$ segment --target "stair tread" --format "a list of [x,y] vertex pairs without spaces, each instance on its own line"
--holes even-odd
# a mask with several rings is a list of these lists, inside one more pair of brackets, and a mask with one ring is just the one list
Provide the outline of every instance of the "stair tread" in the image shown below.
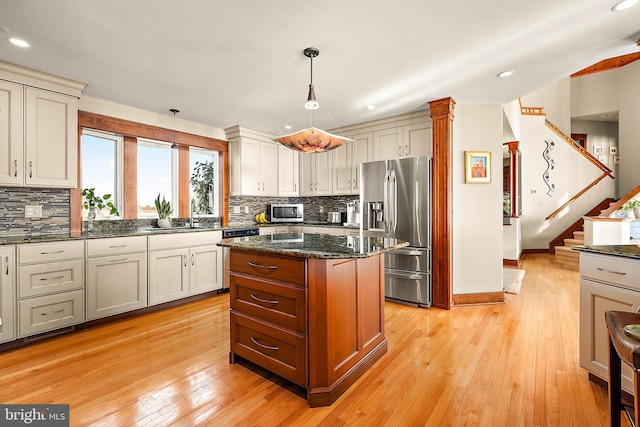
[[570,246],[583,245],[584,243],[584,239],[578,239],[572,238],[574,239],[564,239],[565,246]]
[[564,258],[579,258],[579,252],[572,249],[568,246],[557,246],[553,249],[555,249],[555,254],[556,256],[560,256]]
[[584,237],[584,231],[574,231],[573,233],[574,237],[575,237],[579,236]]

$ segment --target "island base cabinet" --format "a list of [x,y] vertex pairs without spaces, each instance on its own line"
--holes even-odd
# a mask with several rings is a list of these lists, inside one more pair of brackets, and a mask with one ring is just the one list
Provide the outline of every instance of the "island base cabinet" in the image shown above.
[[87,280],[87,319],[92,320],[137,309],[147,307],[147,257],[145,253],[138,253],[134,254],[118,255],[106,257],[90,258],[86,260]]
[[231,316],[231,362],[234,363],[234,354],[251,361],[303,387],[307,386],[306,346],[307,346],[306,336],[301,334],[286,330],[273,325],[232,311]]

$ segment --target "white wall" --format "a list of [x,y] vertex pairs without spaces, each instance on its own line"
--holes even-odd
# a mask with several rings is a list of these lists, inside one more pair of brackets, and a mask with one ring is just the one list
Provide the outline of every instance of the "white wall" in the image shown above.
[[[502,257],[503,253],[502,230],[502,125],[503,112],[500,105],[464,104],[458,103],[455,108],[455,118],[453,126],[453,256],[453,294],[496,292],[502,290]],[[464,179],[464,150],[469,151],[490,151],[492,155],[491,166],[493,175],[491,184],[465,184]]]
[[[547,249],[549,242],[605,198],[614,196],[614,179],[606,178],[575,201],[556,217],[549,220],[545,219],[602,174],[602,172],[544,124],[545,116],[522,116],[522,138],[520,146],[522,157],[522,215],[521,220],[523,249]],[[544,180],[544,174],[548,167],[547,161],[543,158],[543,153],[547,147],[546,140],[553,141],[554,146],[549,155],[555,162],[555,168],[550,171],[551,181],[555,186],[555,191],[551,192]]]
[[[572,124],[571,133],[582,133],[587,135],[587,144],[586,148],[590,153],[594,154],[594,147],[600,147],[604,157],[598,156],[605,161],[602,162],[612,170],[615,177],[619,176],[619,165],[614,164],[614,155],[610,154],[610,147],[618,147],[618,122],[591,121],[581,120],[572,120]],[[614,184],[616,188],[613,197],[619,198],[618,185],[619,180],[617,178]]]
[[[127,120],[168,129],[173,129],[174,125],[174,118],[172,113],[168,110],[164,113],[151,112],[120,104],[85,96],[82,96],[79,101],[79,110]],[[178,113],[175,120],[175,126],[177,131],[213,138],[226,141],[227,139],[224,129],[209,126],[189,121],[181,120]]]
[[570,129],[571,123],[571,113],[570,109],[571,95],[571,86],[570,77],[566,78],[540,89],[525,96],[521,97],[522,107],[543,107],[548,120],[567,133]]
[[640,61],[636,61],[620,69],[620,100],[619,123],[619,150],[620,156],[619,179],[619,187],[620,195],[625,195],[640,184]]
[[571,117],[579,117],[596,114],[618,111],[620,107],[619,78],[619,69],[609,70],[610,71],[596,73],[582,76],[571,79]]

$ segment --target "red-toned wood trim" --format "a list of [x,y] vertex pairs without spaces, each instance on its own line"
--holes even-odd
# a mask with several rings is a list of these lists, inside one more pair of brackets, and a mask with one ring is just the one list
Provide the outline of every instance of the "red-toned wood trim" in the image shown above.
[[581,70],[571,75],[572,78],[609,70],[619,68],[634,62],[640,58],[640,51],[635,53],[627,54],[612,58],[608,58]]
[[124,208],[120,215],[126,219],[133,219],[137,218],[137,138],[132,136],[124,136],[124,143],[123,154],[124,158],[123,165],[124,175],[123,179],[124,195]]
[[178,184],[179,186],[178,191],[179,193],[178,212],[175,212],[173,216],[183,217],[182,218],[190,216],[190,179],[189,172],[190,170],[189,147],[185,146],[178,146],[179,153],[178,168],[179,172]]
[[74,233],[78,233],[82,231],[82,217],[81,219],[82,205],[81,168],[80,168],[82,156],[81,145],[82,128],[78,126],[77,139],[77,181],[76,188],[72,188],[70,191],[70,204],[69,208],[70,226],[70,232]]
[[517,158],[519,151],[519,141],[513,141],[502,144],[507,146],[510,158],[509,170],[510,176],[509,175],[510,181],[509,183],[510,187],[509,195],[510,193],[510,204],[511,208],[510,217],[517,217],[519,211],[517,192],[513,190],[517,189],[518,165]]
[[628,201],[633,198],[640,193],[640,186],[637,186],[623,197],[619,199],[616,203],[612,204],[608,209],[602,212],[601,216],[608,217],[612,213],[619,209]]
[[504,291],[499,291],[497,292],[476,293],[464,294],[459,294],[453,295],[453,306],[467,305],[504,303],[505,300],[504,295]]
[[[179,146],[180,151],[179,160],[180,170],[185,172],[185,176],[180,172],[179,187],[180,199],[178,205],[178,212],[181,217],[189,216],[188,164],[189,165],[188,147],[196,147],[218,151],[222,170],[221,209],[222,221],[223,225],[228,225],[228,199],[229,195],[228,184],[229,180],[228,149],[227,141],[159,127],[84,111],[79,111],[78,118],[79,136],[84,128],[106,131],[124,136],[124,209],[123,218],[130,219],[137,219],[137,137],[163,141],[175,141]],[[79,199],[73,203],[80,203]]]
[[590,189],[599,183],[603,179],[610,175],[604,173],[589,184],[579,192],[562,205],[545,219],[548,220],[554,218],[571,204],[584,194]]
[[432,125],[432,215],[432,226],[433,246],[432,259],[433,306],[439,308],[450,309],[452,298],[452,193],[452,153],[453,149],[452,130],[454,115],[455,102],[451,97],[430,102]]
[[517,260],[503,259],[503,267],[519,267],[521,262],[520,259]]

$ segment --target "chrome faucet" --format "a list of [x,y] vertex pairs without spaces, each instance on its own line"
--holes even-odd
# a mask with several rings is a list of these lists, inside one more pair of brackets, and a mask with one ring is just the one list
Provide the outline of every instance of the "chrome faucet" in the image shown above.
[[194,199],[191,200],[190,215],[190,219],[189,226],[193,228],[195,226],[195,222],[194,218],[196,207],[196,200]]

